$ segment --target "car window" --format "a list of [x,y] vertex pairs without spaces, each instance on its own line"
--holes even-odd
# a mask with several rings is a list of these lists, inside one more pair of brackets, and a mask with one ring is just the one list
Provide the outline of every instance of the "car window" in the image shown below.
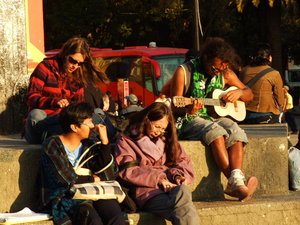
[[140,57],[132,56],[127,56],[123,57],[117,56],[115,57],[95,57],[95,63],[98,67],[99,68],[106,73],[110,80],[115,82],[120,78],[127,78],[132,81],[138,82],[138,83],[142,84],[142,77],[141,72],[142,74],[141,65],[141,59]]
[[161,90],[161,89],[164,85],[173,75],[176,69],[179,65],[183,63],[184,59],[184,55],[183,54],[177,54],[179,55],[174,55],[156,56],[151,58],[154,59],[159,62],[161,73],[161,77],[157,79],[157,87],[160,92]]

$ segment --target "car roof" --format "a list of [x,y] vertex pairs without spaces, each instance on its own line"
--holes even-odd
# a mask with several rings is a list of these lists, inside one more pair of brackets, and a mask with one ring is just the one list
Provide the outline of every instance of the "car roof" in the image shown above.
[[[91,49],[91,53],[93,57],[102,57],[123,56],[129,56],[127,55],[136,56],[146,56],[148,57],[160,55],[179,54],[184,54],[189,50],[187,49],[182,48],[162,47],[157,47],[149,48],[145,46],[136,46],[132,47],[125,47],[125,49],[114,50],[110,49],[92,48]],[[53,56],[59,52],[59,49],[55,49],[45,52],[46,56]]]
[[96,50],[92,53],[93,57],[100,57],[119,56],[125,56],[130,55],[134,56],[134,55],[151,57],[152,56],[160,55],[179,54],[184,54],[189,50],[187,49],[180,48],[160,47],[150,48],[144,47],[146,48],[135,48],[115,50],[99,50],[101,51]]

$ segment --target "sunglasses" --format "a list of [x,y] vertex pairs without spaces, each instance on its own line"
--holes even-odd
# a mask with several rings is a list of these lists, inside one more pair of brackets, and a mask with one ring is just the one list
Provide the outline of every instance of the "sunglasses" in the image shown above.
[[227,71],[228,70],[228,66],[226,66],[223,70],[219,69],[214,66],[211,67],[213,72],[216,73],[221,73],[221,74]]
[[76,65],[80,66],[82,65],[86,62],[79,62],[72,57],[70,55],[68,58],[69,63],[73,64],[74,65],[78,64]]

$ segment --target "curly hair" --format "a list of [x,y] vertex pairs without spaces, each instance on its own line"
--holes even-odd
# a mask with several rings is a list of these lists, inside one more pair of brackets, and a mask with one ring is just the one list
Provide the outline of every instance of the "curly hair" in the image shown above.
[[174,118],[171,110],[168,106],[163,103],[155,102],[143,110],[139,112],[131,119],[129,124],[125,130],[124,134],[133,139],[136,140],[148,135],[147,131],[151,126],[151,122],[159,120],[166,116],[169,122],[164,134],[165,144],[165,150],[167,158],[166,165],[170,166],[177,163],[180,148],[176,131]]
[[218,58],[225,62],[229,63],[229,66],[232,70],[237,71],[239,70],[241,62],[239,55],[238,55],[233,47],[223,39],[218,37],[209,37],[211,38],[207,38],[207,39],[203,45],[201,51],[201,57],[203,65],[207,65],[208,68],[211,68],[213,60],[216,58]]

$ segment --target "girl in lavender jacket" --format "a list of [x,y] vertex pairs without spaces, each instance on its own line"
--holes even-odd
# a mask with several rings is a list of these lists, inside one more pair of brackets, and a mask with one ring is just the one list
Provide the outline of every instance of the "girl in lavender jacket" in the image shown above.
[[194,173],[190,159],[186,154],[178,141],[172,113],[168,106],[163,103],[156,102],[138,113],[131,120],[123,135],[118,140],[115,153],[116,161],[120,168],[119,177],[126,182],[133,186],[134,192],[132,196],[139,207],[140,210],[154,213],[170,221],[174,224],[182,224],[199,225],[199,218],[196,209],[192,202],[191,193],[186,185],[191,183],[194,179]]

